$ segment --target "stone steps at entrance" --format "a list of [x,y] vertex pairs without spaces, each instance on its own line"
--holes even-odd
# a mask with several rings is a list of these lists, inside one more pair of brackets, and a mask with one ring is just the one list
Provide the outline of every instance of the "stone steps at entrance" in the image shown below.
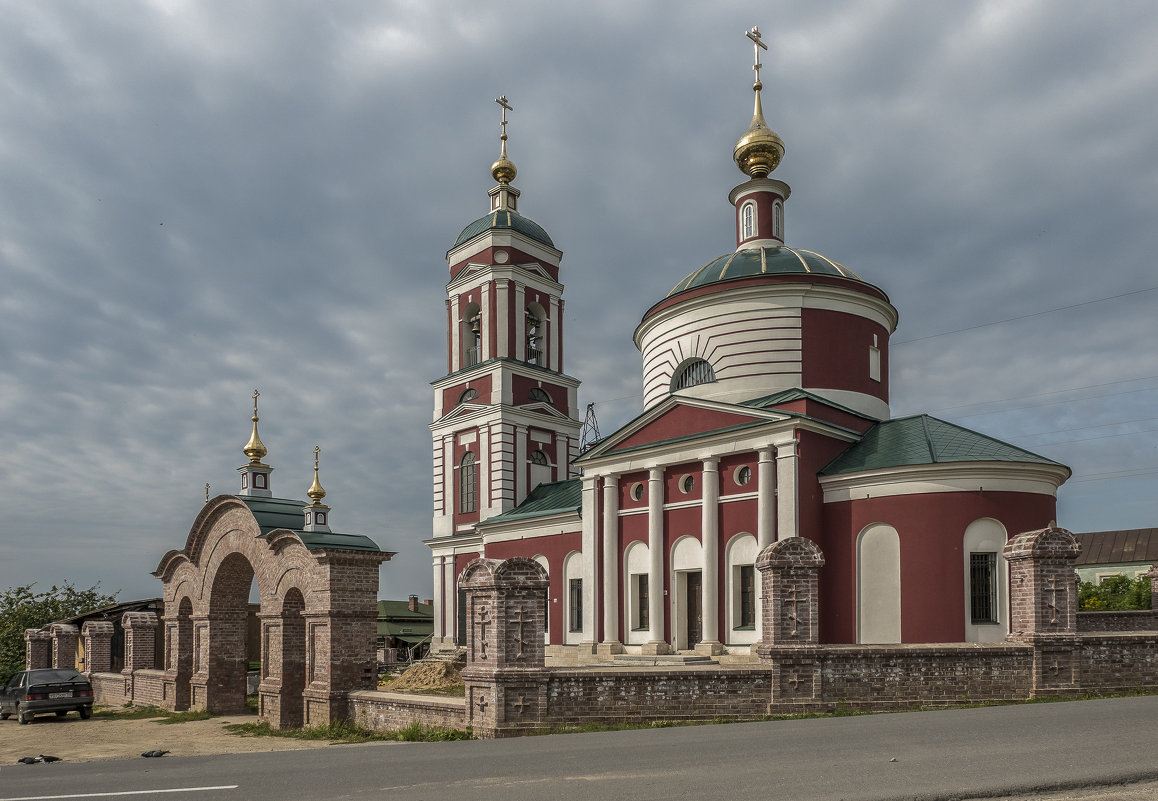
[[690,653],[679,653],[675,654],[655,655],[633,654],[615,654],[612,659],[613,665],[654,666],[660,667],[671,666],[696,665],[715,665],[719,663],[710,657],[705,655]]

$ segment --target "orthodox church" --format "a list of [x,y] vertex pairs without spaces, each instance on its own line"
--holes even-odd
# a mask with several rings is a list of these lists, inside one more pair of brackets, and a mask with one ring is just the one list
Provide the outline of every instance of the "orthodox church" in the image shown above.
[[466,612],[457,582],[473,558],[533,557],[549,574],[548,653],[577,652],[584,661],[621,653],[747,654],[758,637],[761,603],[755,556],[775,540],[803,536],[818,544],[826,560],[819,574],[822,643],[980,642],[1002,640],[1009,629],[1008,571],[1001,552],[1008,538],[1054,521],[1057,489],[1071,475],[1067,467],[1031,452],[927,415],[892,419],[889,404],[889,343],[899,317],[884,290],[816,251],[786,246],[787,183],[772,177],[784,153],[783,141],[766,123],[761,104],[760,33],[752,29],[756,75],[753,119],[732,153],[746,179],[728,193],[737,247],[689,273],[646,310],[632,337],[642,356],[643,413],[580,453],[579,381],[565,372],[561,253],[545,230],[520,212],[515,166],[507,156],[506,97],[489,211],[463,229],[447,254],[447,373],[434,383],[432,539],[436,647],[462,641]]

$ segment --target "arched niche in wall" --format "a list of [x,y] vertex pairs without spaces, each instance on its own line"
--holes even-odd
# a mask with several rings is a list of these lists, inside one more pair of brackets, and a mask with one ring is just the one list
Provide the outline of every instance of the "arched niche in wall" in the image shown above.
[[693,648],[702,638],[702,614],[703,610],[702,587],[703,550],[699,540],[691,536],[682,536],[673,543],[671,551],[670,601],[669,608],[673,645],[678,651]]
[[1006,528],[998,521],[991,518],[979,518],[968,525],[963,536],[964,606],[965,642],[998,642],[1004,639],[1009,630],[1008,565],[1002,553],[1008,538]]
[[757,594],[756,583],[759,579],[754,565],[758,550],[756,537],[750,533],[741,532],[728,539],[725,552],[725,640],[727,644],[750,644],[758,641],[756,600]]
[[[544,643],[550,645],[550,633],[551,627],[550,622],[552,606],[551,600],[552,596],[552,591],[549,583],[546,592],[545,621],[544,619]],[[549,579],[551,574],[548,558],[540,553],[531,558],[543,568]]]
[[649,595],[650,591],[648,574],[649,566],[649,550],[646,543],[637,541],[631,543],[626,549],[623,560],[624,570],[624,600],[623,607],[625,614],[625,644],[638,645],[647,642],[648,636]]
[[887,524],[878,523],[867,526],[860,534],[857,543],[857,643],[901,643],[901,588],[899,535],[896,529]]

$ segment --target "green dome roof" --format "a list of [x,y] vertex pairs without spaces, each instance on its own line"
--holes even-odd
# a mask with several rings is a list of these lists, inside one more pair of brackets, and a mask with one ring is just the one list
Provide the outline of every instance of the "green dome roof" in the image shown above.
[[455,246],[461,245],[478,235],[488,230],[497,229],[510,229],[523,234],[538,242],[554,248],[554,243],[544,229],[535,222],[512,211],[500,210],[488,214],[476,220],[464,228],[455,242]]
[[683,291],[728,280],[770,274],[807,274],[835,276],[864,281],[860,277],[842,265],[814,252],[781,246],[745,249],[723,255],[686,277],[668,293],[668,297]]

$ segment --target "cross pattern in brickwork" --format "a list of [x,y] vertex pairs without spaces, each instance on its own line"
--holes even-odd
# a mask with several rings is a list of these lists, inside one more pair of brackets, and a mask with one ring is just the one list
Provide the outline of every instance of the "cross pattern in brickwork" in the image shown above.
[[786,682],[791,685],[794,692],[798,692],[799,686],[803,681],[799,677],[798,671],[793,671],[792,677]]
[[517,611],[517,617],[512,617],[510,622],[517,626],[514,641],[518,647],[517,653],[513,657],[514,661],[525,659],[524,647],[530,642],[524,638],[524,627],[529,621],[524,618],[522,608]]
[[517,700],[512,706],[515,710],[518,717],[522,717],[525,709],[529,705],[526,701],[525,696],[520,695]]
[[487,659],[487,627],[491,624],[489,607],[484,606],[478,615],[479,638],[480,644],[480,653],[479,658],[483,660]]
[[476,702],[476,706],[478,707],[480,715],[485,714],[486,709],[488,705],[487,699],[485,695],[480,695]]
[[1055,677],[1060,674],[1061,667],[1057,659],[1055,659],[1052,665],[1049,666],[1047,670],[1055,676]]
[[792,629],[790,633],[793,637],[798,635],[798,605],[803,599],[799,598],[797,589],[793,588],[791,594],[785,598],[784,605],[791,606],[791,610],[787,616],[788,620],[792,621]]
[[1050,611],[1050,618],[1049,623],[1052,625],[1057,624],[1057,614],[1058,610],[1057,603],[1057,584],[1054,577],[1050,576],[1047,588],[1050,592],[1050,599],[1046,606]]

